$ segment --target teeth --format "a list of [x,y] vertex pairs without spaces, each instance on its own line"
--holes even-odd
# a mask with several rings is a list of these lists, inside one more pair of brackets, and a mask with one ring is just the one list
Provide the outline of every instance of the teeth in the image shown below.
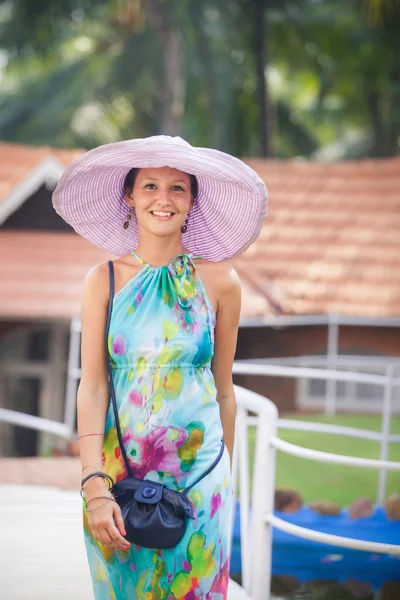
[[153,214],[157,216],[170,216],[174,213],[169,212],[153,211],[152,212]]

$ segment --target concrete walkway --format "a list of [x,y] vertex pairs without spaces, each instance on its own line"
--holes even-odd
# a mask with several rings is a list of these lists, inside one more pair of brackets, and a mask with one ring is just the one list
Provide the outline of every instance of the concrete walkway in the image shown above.
[[[81,499],[79,492],[52,487],[12,484],[0,484],[0,568],[1,577],[0,588],[0,597],[9,600],[94,600],[84,544],[81,517]],[[229,589],[229,600],[249,600],[249,598],[235,582],[231,581]]]

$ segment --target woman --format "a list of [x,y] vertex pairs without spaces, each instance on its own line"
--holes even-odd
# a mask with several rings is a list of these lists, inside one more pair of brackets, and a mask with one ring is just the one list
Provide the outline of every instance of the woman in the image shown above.
[[115,482],[127,476],[118,441],[109,392],[104,345],[110,274],[106,262],[92,268],[85,279],[82,303],[82,372],[77,401],[82,475],[94,474],[85,482],[83,512],[84,537],[96,600],[219,599],[227,597],[232,501],[231,465],[234,439],[235,405],[232,372],[240,310],[240,284],[236,272],[223,260],[246,249],[259,233],[266,212],[267,196],[265,185],[254,171],[236,158],[215,150],[193,147],[179,137],[157,136],[108,144],[88,152],[68,166],[53,195],[54,208],[77,232],[97,245],[121,257],[114,260],[115,286],[108,344],[119,419],[126,454],[135,477],[151,479],[179,492],[194,481],[215,461],[224,439],[222,459],[188,494],[194,513],[181,540],[172,548],[157,550],[130,544],[126,539],[121,511],[99,470],[111,476]]

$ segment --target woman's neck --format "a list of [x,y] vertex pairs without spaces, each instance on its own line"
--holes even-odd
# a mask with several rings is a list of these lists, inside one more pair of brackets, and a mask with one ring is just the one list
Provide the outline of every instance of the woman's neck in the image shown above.
[[146,262],[154,266],[159,266],[168,264],[171,259],[180,254],[189,252],[189,250],[184,247],[180,241],[176,243],[155,242],[152,240],[147,241],[149,242],[143,241],[139,242],[139,245],[135,248],[135,252]]

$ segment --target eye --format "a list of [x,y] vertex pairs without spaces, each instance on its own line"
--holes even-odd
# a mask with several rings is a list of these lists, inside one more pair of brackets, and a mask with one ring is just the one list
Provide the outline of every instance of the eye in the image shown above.
[[152,185],[152,188],[155,188],[155,184],[151,183],[146,184],[144,187],[147,188],[150,186],[151,187]]
[[184,191],[184,188],[183,187],[179,185],[174,185],[172,189],[176,190],[177,189],[179,191]]

